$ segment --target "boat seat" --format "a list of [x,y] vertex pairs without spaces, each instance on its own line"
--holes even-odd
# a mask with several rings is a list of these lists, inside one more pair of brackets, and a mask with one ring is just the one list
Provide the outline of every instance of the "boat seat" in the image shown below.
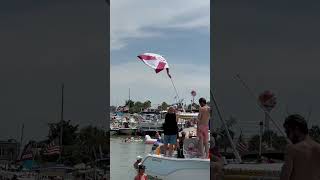
[[186,138],[184,141],[183,149],[183,153],[186,159],[187,158],[193,158],[198,157],[200,153],[199,148],[199,140],[196,138]]

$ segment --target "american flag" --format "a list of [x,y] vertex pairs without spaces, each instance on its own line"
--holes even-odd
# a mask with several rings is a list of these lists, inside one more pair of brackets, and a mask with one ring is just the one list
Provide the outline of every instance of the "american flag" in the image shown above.
[[55,145],[54,141],[53,141],[49,143],[46,147],[43,154],[46,155],[52,155],[59,154],[61,153],[61,149],[60,146],[56,145]]
[[241,154],[242,154],[248,151],[248,146],[246,142],[244,140],[242,135],[242,131],[240,134],[236,148],[239,152]]
[[32,144],[30,143],[26,145],[24,149],[24,150],[21,155],[20,160],[29,160],[33,159],[33,151]]

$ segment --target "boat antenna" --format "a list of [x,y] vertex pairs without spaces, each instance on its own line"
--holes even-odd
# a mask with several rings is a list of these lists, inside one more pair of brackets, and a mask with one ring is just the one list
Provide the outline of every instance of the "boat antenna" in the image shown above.
[[[258,104],[258,106],[269,118],[278,130],[286,139],[286,140],[290,145],[291,143],[291,142],[286,136],[286,135],[280,127],[281,127],[271,116],[269,112],[264,108],[263,108],[261,104]],[[254,92],[250,89],[248,85],[242,80],[239,74],[238,73],[235,77],[235,79],[240,81],[242,85],[246,88],[255,100],[258,99]]]
[[217,103],[213,93],[211,89],[210,92],[212,100],[213,101],[219,117],[226,131],[228,139],[229,139],[231,145],[235,156],[239,163],[242,163],[242,160],[240,155],[232,139],[226,123],[224,119],[223,120],[222,115],[220,111]]

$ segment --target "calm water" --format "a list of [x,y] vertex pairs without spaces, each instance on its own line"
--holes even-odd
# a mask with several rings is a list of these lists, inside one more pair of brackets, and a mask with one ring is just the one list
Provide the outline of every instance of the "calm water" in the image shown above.
[[121,141],[126,137],[121,136],[123,137],[111,137],[110,140],[110,148],[111,152],[110,157],[111,155],[110,164],[110,174],[111,180],[133,180],[136,174],[136,172],[133,167],[133,163],[136,161],[136,157],[139,155],[143,157],[151,151],[151,145],[146,145],[142,142],[125,143]]

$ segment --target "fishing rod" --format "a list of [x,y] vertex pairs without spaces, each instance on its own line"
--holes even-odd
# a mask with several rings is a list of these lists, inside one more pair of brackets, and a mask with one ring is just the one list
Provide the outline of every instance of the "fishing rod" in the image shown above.
[[235,156],[239,163],[242,163],[242,160],[240,155],[233,141],[229,131],[226,123],[222,116],[221,112],[220,111],[217,103],[213,93],[211,89],[210,91],[211,97],[213,101],[217,111],[219,117],[226,131],[228,139],[229,139],[231,145]]
[[[285,137],[287,142],[290,143],[292,142],[287,138],[287,136],[286,135],[281,128],[281,126],[273,119],[268,111],[264,108],[263,108],[261,104],[258,104],[258,106],[268,117],[276,127],[281,134]],[[254,92],[250,89],[248,85],[242,80],[239,74],[238,73],[235,77],[236,79],[240,81],[243,86],[248,90],[250,94],[255,100],[258,99]]]

